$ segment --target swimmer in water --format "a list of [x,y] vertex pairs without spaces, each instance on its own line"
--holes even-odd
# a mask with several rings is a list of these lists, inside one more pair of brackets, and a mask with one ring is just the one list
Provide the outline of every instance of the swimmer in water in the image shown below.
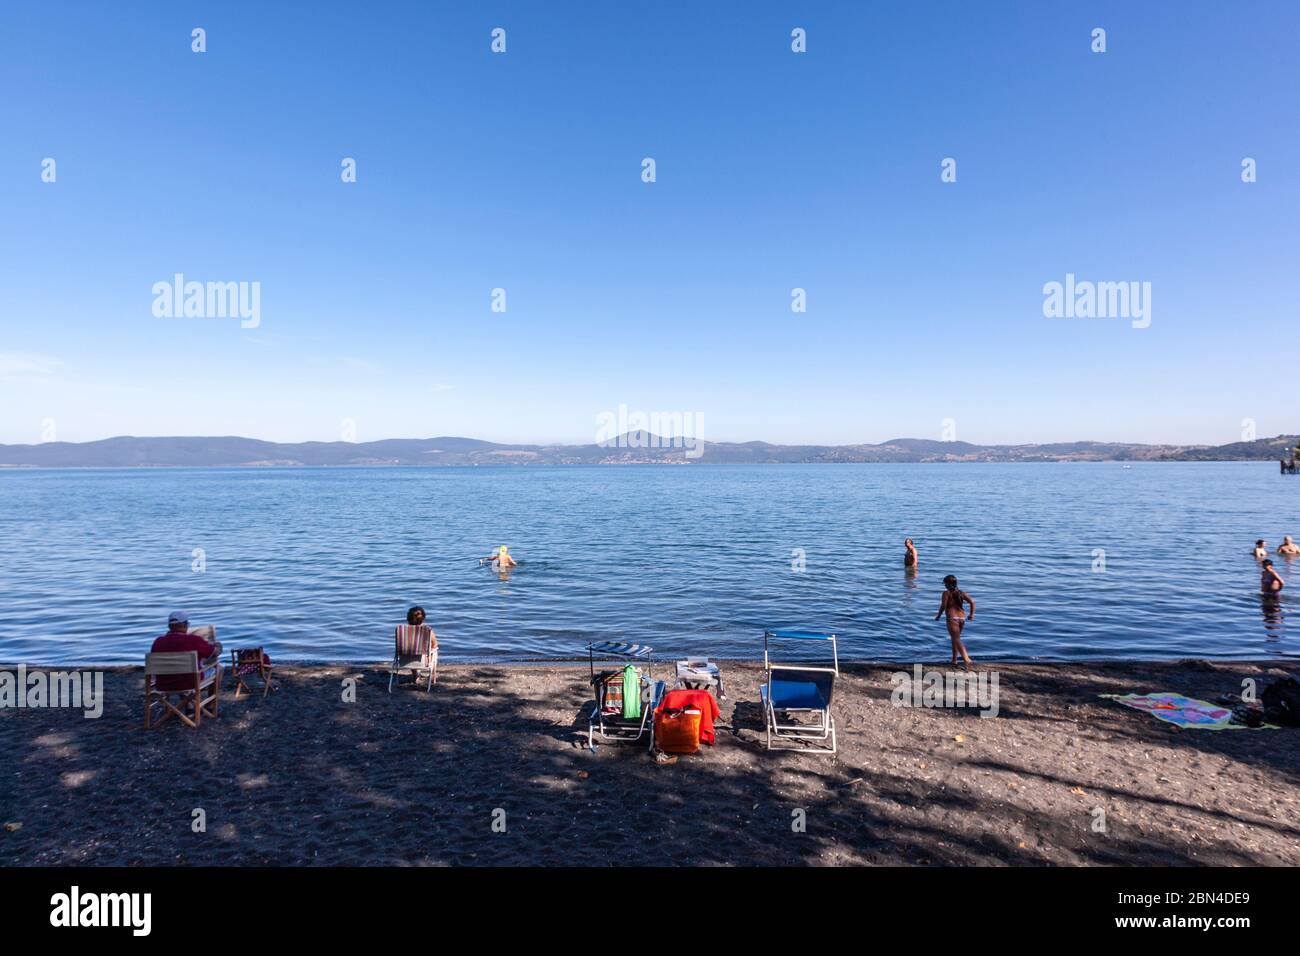
[[1267,547],[1265,539],[1258,539],[1253,552],[1254,556],[1257,560],[1264,560],[1268,554]]
[[500,570],[518,565],[514,558],[509,555],[507,546],[501,545],[498,551],[481,559],[481,561],[494,563]]
[[1285,582],[1274,569],[1272,560],[1265,559],[1262,564],[1261,580],[1260,584],[1261,592],[1267,595],[1276,594],[1285,586]]
[[906,538],[904,543],[905,545],[905,553],[903,561],[905,568],[916,569],[919,564],[919,554],[911,538]]
[[[939,610],[935,616],[935,620],[946,614],[947,618],[946,623],[952,646],[952,664],[957,665],[959,653],[968,671],[972,662],[961,639],[962,632],[968,620],[973,620],[975,609],[975,602],[963,591],[959,589],[957,579],[951,574],[942,579],[945,587]],[[968,604],[970,609],[968,617],[963,608],[963,603]]]
[[1283,542],[1277,549],[1277,554],[1285,556],[1293,556],[1300,555],[1300,547],[1293,542],[1291,536],[1286,535]]

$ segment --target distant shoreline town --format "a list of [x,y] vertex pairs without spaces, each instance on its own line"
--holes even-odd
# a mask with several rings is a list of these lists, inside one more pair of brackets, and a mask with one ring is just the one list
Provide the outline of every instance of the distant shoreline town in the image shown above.
[[348,442],[278,443],[238,437],[118,437],[82,443],[58,442],[0,445],[0,468],[60,468],[410,466],[670,464],[1056,462],[1245,461],[1277,461],[1287,459],[1300,436],[1286,435],[1222,445],[1154,445],[1089,441],[1049,444],[983,445],[954,441],[896,439],[876,444],[826,445],[708,442],[692,446],[647,434],[633,434],[590,445],[541,445],[507,444],[455,437]]

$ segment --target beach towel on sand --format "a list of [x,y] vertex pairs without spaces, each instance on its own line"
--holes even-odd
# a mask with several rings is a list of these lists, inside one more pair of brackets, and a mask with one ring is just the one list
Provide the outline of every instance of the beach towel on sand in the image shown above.
[[1131,708],[1147,712],[1159,719],[1179,727],[1213,730],[1250,729],[1241,724],[1231,722],[1232,710],[1178,694],[1161,692],[1149,694],[1128,694],[1124,695],[1104,694],[1100,696],[1117,702]]

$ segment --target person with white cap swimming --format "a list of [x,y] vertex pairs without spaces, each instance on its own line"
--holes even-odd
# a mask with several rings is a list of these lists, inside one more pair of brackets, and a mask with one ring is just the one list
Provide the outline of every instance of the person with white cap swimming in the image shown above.
[[503,569],[516,566],[517,562],[513,557],[509,555],[507,546],[502,544],[497,551],[485,557],[480,559],[480,563],[487,562],[491,562],[499,569]]

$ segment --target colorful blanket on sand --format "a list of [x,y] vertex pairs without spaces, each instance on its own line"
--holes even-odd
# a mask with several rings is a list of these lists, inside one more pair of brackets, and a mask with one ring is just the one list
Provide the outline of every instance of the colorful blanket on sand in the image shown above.
[[1128,707],[1150,713],[1157,718],[1177,726],[1211,730],[1248,729],[1244,725],[1231,723],[1232,710],[1200,700],[1173,693],[1153,693],[1149,694],[1101,694],[1103,698],[1111,699]]

